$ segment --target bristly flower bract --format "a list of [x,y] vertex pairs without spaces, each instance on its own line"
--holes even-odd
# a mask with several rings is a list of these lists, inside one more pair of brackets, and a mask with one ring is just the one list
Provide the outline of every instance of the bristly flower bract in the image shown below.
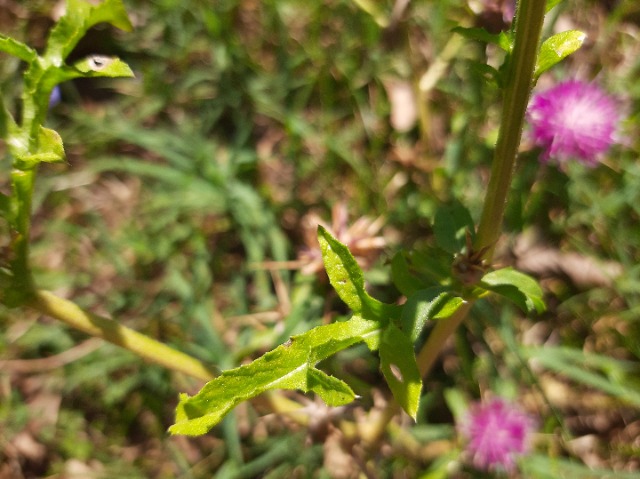
[[559,84],[552,88],[534,95],[529,105],[527,116],[532,128],[532,139],[543,151],[541,158],[543,162],[555,161],[561,165],[572,158],[588,166],[596,166],[603,155],[616,140],[616,132],[620,118],[619,107],[616,101],[595,84],[573,80]]
[[479,403],[472,406],[458,426],[459,433],[466,439],[465,451],[470,457],[473,464],[477,469],[494,471],[499,470],[510,472],[515,470],[517,458],[529,452],[531,436],[535,429],[535,421],[527,414],[516,406],[501,398],[495,398],[485,403]]

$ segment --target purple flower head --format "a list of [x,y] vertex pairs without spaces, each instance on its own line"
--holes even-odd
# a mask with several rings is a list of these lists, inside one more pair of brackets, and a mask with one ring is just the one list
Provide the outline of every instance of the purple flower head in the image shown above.
[[597,86],[579,81],[568,81],[533,96],[528,109],[528,119],[532,127],[533,141],[543,149],[542,161],[547,162],[553,159],[561,164],[573,157],[588,166],[597,166],[599,156],[606,151],[614,143],[617,126],[620,118],[616,101]]
[[467,413],[458,427],[459,432],[467,439],[466,450],[469,454],[475,467],[484,470],[492,470],[501,469],[507,471],[513,471],[516,465],[516,457],[528,453],[530,447],[529,440],[536,426],[535,421],[529,416],[517,407],[501,398],[494,398],[486,403],[473,405]]

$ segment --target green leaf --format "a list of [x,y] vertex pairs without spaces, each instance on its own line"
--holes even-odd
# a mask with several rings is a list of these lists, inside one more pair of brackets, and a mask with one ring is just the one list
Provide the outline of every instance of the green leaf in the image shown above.
[[205,434],[220,421],[236,405],[271,389],[298,389],[304,392],[315,392],[328,404],[332,406],[347,404],[355,398],[353,391],[343,381],[327,375],[314,367],[318,362],[356,343],[365,341],[371,349],[379,345],[381,332],[379,322],[363,319],[355,314],[349,321],[320,326],[300,335],[294,336],[287,342],[249,364],[224,372],[218,377],[206,384],[199,393],[192,397],[182,393],[176,412],[176,422],[168,429],[172,434],[195,435]]
[[[91,77],[134,77],[132,70],[125,62],[116,57],[111,57],[100,55],[92,55],[73,64],[72,68],[79,73],[74,76]],[[71,70],[70,74],[74,74]]]
[[395,316],[400,309],[393,305],[385,304],[373,298],[366,292],[363,273],[357,262],[347,247],[336,239],[323,226],[318,226],[318,238],[326,271],[331,284],[341,299],[354,313],[359,314],[366,318],[385,322],[391,317]]
[[417,414],[422,386],[421,378],[416,361],[412,340],[393,324],[389,324],[384,330],[380,344],[380,350],[381,370],[398,404],[415,420]]
[[533,278],[510,267],[488,273],[482,279],[480,285],[485,289],[501,295],[511,300],[523,310],[527,312],[537,311],[539,313],[543,312],[546,308],[543,299],[543,292],[538,283]]
[[453,254],[460,252],[466,245],[466,233],[470,232],[472,235],[475,230],[473,220],[468,210],[460,202],[455,202],[450,204],[439,207],[436,212],[434,220],[434,232],[437,245],[442,249]]
[[365,299],[368,295],[365,289],[363,273],[357,262],[347,247],[336,239],[323,226],[318,226],[318,238],[326,271],[332,285],[344,303],[356,314],[361,313],[364,307]]
[[85,0],[67,0],[66,12],[50,32],[46,51],[44,56],[47,61],[56,66],[62,66],[64,61],[79,41],[91,27],[99,23],[108,23],[125,31],[131,31],[132,27],[123,4],[121,0],[107,0],[95,6]]
[[422,250],[416,249],[409,251],[401,251],[394,255],[391,265],[392,280],[401,293],[408,297],[417,291],[433,286],[438,286],[449,281],[451,273],[451,265],[454,258],[453,254],[437,247],[428,247]]
[[32,49],[28,46],[23,43],[2,34],[0,34],[0,50],[19,58],[26,62],[30,62],[34,60],[37,55],[36,51]]
[[442,287],[433,287],[424,290],[420,290],[409,296],[406,302],[403,306],[400,323],[402,329],[414,343],[417,340],[427,321],[448,318],[466,301],[464,299],[451,293]]
[[541,46],[535,69],[535,78],[537,78],[543,73],[580,48],[586,38],[586,34],[580,31],[575,30],[571,30],[556,34],[545,40]]
[[510,52],[512,48],[512,41],[507,33],[501,32],[498,34],[492,34],[483,28],[473,27],[455,27],[452,31],[459,34],[468,39],[474,40],[489,44],[494,44],[498,46],[503,50],[507,52]]
[[547,13],[558,4],[562,3],[563,0],[547,0],[545,8]]
[[38,150],[34,153],[18,157],[16,166],[22,169],[30,169],[40,163],[45,162],[51,163],[65,160],[65,153],[63,143],[59,134],[55,130],[40,127],[38,139]]

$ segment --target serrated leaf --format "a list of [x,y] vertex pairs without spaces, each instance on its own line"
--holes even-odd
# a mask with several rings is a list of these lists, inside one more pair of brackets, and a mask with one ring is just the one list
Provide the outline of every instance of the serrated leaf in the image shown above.
[[412,340],[393,324],[389,324],[383,332],[379,350],[382,372],[398,404],[415,420],[417,414],[422,386],[422,382],[414,353]]
[[400,323],[402,329],[413,343],[417,340],[427,321],[447,318],[451,316],[461,305],[465,303],[464,299],[451,293],[442,287],[434,287],[417,291],[408,297],[403,307]]
[[436,212],[434,220],[434,233],[437,245],[442,249],[450,253],[458,253],[466,246],[466,232],[473,234],[475,230],[473,220],[468,210],[461,204],[456,202],[439,207]]
[[175,424],[169,428],[170,434],[199,435],[204,434],[217,424],[236,405],[271,389],[298,389],[304,392],[315,392],[330,405],[334,406],[346,404],[355,398],[353,391],[342,381],[327,375],[314,367],[318,362],[356,343],[364,341],[370,346],[378,343],[381,330],[379,322],[366,320],[356,315],[348,321],[321,326],[300,335],[294,336],[287,342],[249,364],[224,372],[218,377],[206,384],[201,391],[192,397],[183,394],[177,407]]
[[535,79],[543,73],[580,48],[586,38],[586,34],[576,30],[571,30],[556,34],[545,40],[541,46],[534,73]]
[[106,0],[96,6],[85,0],[67,0],[66,13],[53,28],[50,33],[44,57],[55,66],[62,66],[64,61],[79,41],[91,27],[99,23],[108,23],[122,30],[130,31],[132,26],[125,9],[122,0]]
[[510,52],[512,48],[512,41],[507,33],[501,32],[498,34],[492,34],[483,28],[473,27],[461,27],[459,26],[452,29],[452,31],[461,35],[466,38],[489,44],[494,44],[498,46],[503,50],[507,52]]
[[529,313],[535,311],[542,313],[546,308],[543,298],[543,292],[536,280],[527,275],[509,267],[488,273],[481,279],[480,286],[488,290],[501,295],[509,299],[517,305],[524,311]]
[[37,57],[37,52],[25,44],[14,39],[10,37],[0,34],[0,50],[19,58],[26,62],[30,62]]

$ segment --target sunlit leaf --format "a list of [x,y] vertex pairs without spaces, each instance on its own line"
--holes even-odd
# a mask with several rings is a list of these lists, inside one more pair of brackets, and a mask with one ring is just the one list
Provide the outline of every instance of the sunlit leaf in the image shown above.
[[25,62],[29,62],[33,60],[37,55],[35,51],[28,46],[14,39],[1,34],[0,35],[0,50],[19,58]]
[[86,0],[67,0],[65,15],[61,18],[51,31],[44,57],[55,66],[62,66],[63,62],[79,41],[91,27],[99,23],[109,23],[118,28],[129,32],[132,27],[123,4],[121,0],[106,0],[98,5],[94,5]]
[[481,279],[481,287],[510,299],[524,311],[529,312],[537,311],[539,313],[543,312],[546,308],[543,299],[543,292],[538,283],[533,278],[510,267],[488,273]]
[[381,321],[386,321],[398,311],[397,307],[385,304],[372,297],[366,292],[363,273],[356,260],[347,247],[336,239],[324,227],[318,226],[318,238],[326,271],[331,284],[342,300],[354,313],[360,314],[367,319],[373,319]]
[[292,337],[289,341],[247,365],[223,372],[220,376],[206,384],[199,393],[191,397],[182,393],[176,412],[176,422],[168,429],[172,434],[195,435],[204,434],[219,422],[237,404],[272,389],[296,389],[306,392],[316,392],[328,405],[335,406],[346,404],[355,398],[353,391],[343,381],[330,376],[315,368],[316,363],[356,343],[364,341],[370,346],[378,345],[381,332],[379,322],[365,320],[356,315],[348,321],[321,326],[300,335]]
[[76,76],[91,77],[133,77],[134,75],[132,71],[128,65],[117,57],[111,57],[100,55],[92,55],[73,64],[72,68],[80,73]]
[[579,49],[586,38],[586,34],[580,31],[575,30],[571,30],[556,34],[545,40],[541,46],[535,69],[535,76],[536,78],[559,62]]
[[421,378],[416,361],[412,340],[393,324],[389,324],[383,332],[379,350],[382,372],[398,404],[415,420],[417,414],[422,386]]
[[38,147],[35,153],[23,156],[17,158],[19,167],[23,169],[31,168],[39,163],[46,162],[50,163],[55,162],[64,161],[65,157],[65,153],[62,140],[59,134],[54,130],[41,127],[38,139]]

